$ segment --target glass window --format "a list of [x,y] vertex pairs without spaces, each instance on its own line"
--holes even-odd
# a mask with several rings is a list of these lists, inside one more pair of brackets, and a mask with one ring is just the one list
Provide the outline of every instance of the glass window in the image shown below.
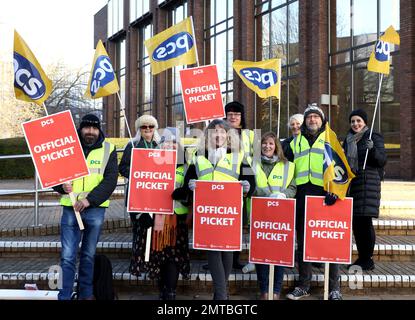
[[232,66],[233,60],[233,0],[210,0],[210,15],[207,17],[204,42],[206,47],[210,54],[204,61],[206,65],[211,64],[217,64],[219,79],[221,86],[222,96],[225,104],[233,99],[233,70]]
[[355,46],[367,43],[376,40],[377,36],[377,0],[353,0],[352,13],[354,19],[353,20],[352,30],[353,34],[353,45]]
[[108,26],[107,30],[108,34],[108,37],[110,37],[123,29],[124,25],[123,26],[124,21],[123,17],[124,9],[123,0],[109,0],[108,3],[107,7],[108,21]]
[[[280,58],[282,66],[282,80],[280,101],[274,97],[267,99],[262,99],[256,96],[256,127],[260,128],[264,131],[272,131],[277,132],[279,127],[280,138],[290,136],[287,124],[289,117],[293,114],[298,112],[298,88],[299,44],[299,5],[298,1],[273,0],[274,1],[257,1],[256,8],[256,25],[260,27],[256,30],[258,42],[256,54],[258,61],[274,58]],[[278,118],[278,110],[280,107],[280,115]]]
[[381,32],[385,31],[391,24],[396,30],[400,30],[400,13],[399,15],[400,7],[400,1],[396,0],[380,0],[380,30]]
[[[185,118],[181,92],[181,87],[180,82],[179,71],[187,67],[185,66],[177,66],[166,72],[166,76],[168,79],[168,86],[167,90],[168,94],[166,98],[166,103],[168,115],[168,122],[170,118],[173,126],[175,126],[176,121],[184,121]],[[188,16],[187,11],[187,1],[184,1],[179,5],[173,8],[170,12],[167,25],[172,26],[184,20]]]
[[336,9],[336,22],[335,26],[336,30],[336,41],[332,43],[332,48],[330,49],[334,52],[349,48],[351,39],[350,36],[351,32],[350,19],[351,15],[351,11],[350,0],[336,0],[331,2],[332,9]]
[[[331,56],[332,65],[330,81],[331,93],[338,96],[340,106],[332,106],[331,123],[340,138],[344,138],[349,129],[348,116],[351,111],[358,108],[364,109],[368,114],[368,126],[371,127],[379,83],[379,74],[367,71],[367,64],[371,53],[374,49],[374,43],[382,32],[392,24],[399,31],[399,1],[395,0],[331,0],[330,5],[336,9],[336,21],[330,25],[336,25],[337,44]],[[396,149],[399,145],[400,127],[400,113],[399,88],[394,76],[394,65],[399,58],[399,46],[395,46],[392,51],[390,76],[383,78],[380,101],[374,125],[374,130],[383,133],[386,144],[393,144]],[[348,41],[351,36],[353,41]],[[344,52],[337,53],[340,49]],[[351,31],[342,32],[347,29]]]
[[147,24],[149,25],[144,26],[139,29],[138,54],[137,73],[138,71],[137,77],[138,81],[137,90],[137,116],[144,114],[151,114],[152,110],[153,82],[153,77],[151,73],[150,60],[148,56],[147,51],[143,43],[148,39],[152,37],[152,24]]

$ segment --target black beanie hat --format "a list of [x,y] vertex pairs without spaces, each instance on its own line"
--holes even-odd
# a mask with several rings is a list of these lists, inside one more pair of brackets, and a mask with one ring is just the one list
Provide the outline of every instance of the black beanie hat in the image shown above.
[[349,123],[351,122],[351,118],[354,116],[360,116],[358,117],[362,118],[366,125],[367,125],[368,117],[366,112],[362,109],[356,109],[351,112],[349,116]]
[[80,128],[80,129],[91,126],[101,130],[101,126],[99,118],[93,114],[87,114],[81,119]]
[[241,125],[242,129],[245,129],[246,127],[245,116],[244,109],[244,105],[237,101],[233,101],[228,103],[225,105],[225,114],[227,114],[229,112],[240,112],[241,114]]

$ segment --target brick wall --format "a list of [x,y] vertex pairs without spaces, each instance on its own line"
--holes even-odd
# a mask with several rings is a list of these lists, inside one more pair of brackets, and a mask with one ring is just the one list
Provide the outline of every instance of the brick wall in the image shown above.
[[400,177],[406,180],[411,180],[415,179],[415,68],[415,40],[414,36],[415,32],[415,3],[410,0],[400,0],[400,36],[401,40],[399,64],[400,90],[400,109],[401,127],[400,139],[401,143],[400,168]]

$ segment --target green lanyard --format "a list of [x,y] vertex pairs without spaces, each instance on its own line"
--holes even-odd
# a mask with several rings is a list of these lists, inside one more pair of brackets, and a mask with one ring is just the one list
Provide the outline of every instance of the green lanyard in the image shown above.
[[145,146],[146,150],[147,149],[152,147],[152,143],[150,141],[150,145],[149,147],[145,139],[143,138],[143,139]]

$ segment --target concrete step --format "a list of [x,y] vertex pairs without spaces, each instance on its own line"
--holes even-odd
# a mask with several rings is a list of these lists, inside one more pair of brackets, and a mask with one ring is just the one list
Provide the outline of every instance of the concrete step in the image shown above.
[[[59,257],[61,250],[61,245],[59,236],[53,234],[52,236],[34,237],[18,237],[2,238],[0,242],[0,257],[4,258],[21,257]],[[373,257],[375,261],[404,262],[415,261],[415,236],[397,236],[381,235],[377,237],[377,242],[375,245]],[[115,233],[103,234],[100,241],[97,246],[97,253],[105,254],[114,259],[121,258],[129,259],[132,246],[131,242],[132,234],[124,232],[122,233]],[[206,260],[206,254],[201,250],[192,250],[192,240],[190,235],[189,246],[191,250],[191,258],[197,260]],[[249,237],[245,234],[243,240],[243,250],[240,257],[243,261],[248,261]],[[352,260],[354,261],[357,257],[357,247],[353,243],[353,253]]]
[[[415,294],[415,262],[402,262],[398,263],[378,262],[375,270],[361,273],[357,275],[348,271],[346,266],[342,265],[340,271],[342,293],[352,293],[357,295],[386,293],[403,294]],[[49,283],[56,283],[58,274],[53,272],[59,263],[58,259],[49,258],[37,259],[21,259],[4,258],[0,267],[0,288],[17,289],[23,288],[25,283],[35,283],[39,289],[54,289],[49,287]],[[157,292],[157,282],[149,279],[143,273],[139,278],[128,273],[129,260],[112,259],[114,284],[118,290],[138,290],[144,292]],[[179,278],[179,291],[191,294],[198,292],[212,292],[212,278],[209,271],[204,271],[201,267],[203,263],[199,261],[192,261],[190,279]],[[233,270],[229,278],[229,282],[231,294],[246,292],[251,292],[257,288],[257,277],[255,272],[246,274]],[[292,289],[298,279],[298,272],[296,268],[286,268],[283,283],[284,290]],[[313,267],[312,286],[319,291],[324,285],[324,267],[319,268]]]
[[[386,219],[382,218],[378,219],[373,219],[373,224],[377,235],[386,235],[407,236],[415,235],[415,217],[410,219],[403,218],[401,219]],[[17,227],[3,227],[0,231],[0,239],[7,237],[20,237],[46,235],[58,235],[60,231],[59,219],[54,219],[57,223],[50,224],[46,224],[39,226]],[[105,220],[103,227],[103,232],[131,231],[131,222],[130,218],[110,218],[116,216],[123,216],[123,207],[118,200],[117,202],[114,202],[114,209],[110,208],[110,212],[117,212],[116,214],[111,216]],[[61,209],[58,207],[54,207],[55,215],[60,215]],[[7,215],[12,217],[13,209],[8,209]],[[30,209],[20,209],[25,211]]]

